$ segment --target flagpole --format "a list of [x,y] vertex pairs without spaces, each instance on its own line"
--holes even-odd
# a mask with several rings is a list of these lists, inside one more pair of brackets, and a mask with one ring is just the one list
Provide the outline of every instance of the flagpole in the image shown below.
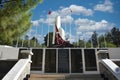
[[50,21],[49,20],[49,16],[51,13],[49,10],[48,15],[48,31],[47,42],[47,47],[49,47],[49,30],[50,24],[49,26]]
[[[42,24],[42,28],[41,37],[43,34],[43,22]],[[41,47],[43,47],[42,45]],[[41,44],[42,44],[42,43],[41,42]]]
[[105,47],[106,49],[106,44],[105,33],[104,35],[104,41]]
[[37,46],[37,25],[36,27],[36,40],[35,38],[36,48]]
[[77,42],[76,40],[77,44],[77,48],[79,45],[79,35],[77,35]]
[[86,40],[84,36],[83,38],[84,42],[84,48],[86,48],[86,41],[84,40]]
[[[99,42],[98,35],[96,35],[97,41],[97,45],[99,49]],[[95,30],[97,34],[97,30],[96,29],[97,29],[95,25],[95,29]]]
[[23,48],[24,41],[22,38],[22,46]]
[[37,25],[36,28],[35,33],[36,31],[35,36],[34,48],[35,46],[36,48],[36,44],[37,34]]
[[82,47],[82,43],[80,46],[80,42],[81,40],[80,35],[78,35],[78,47]]
[[55,24],[53,27],[53,35],[52,44],[55,44],[55,32],[56,34],[55,29]]
[[64,23],[65,29],[65,33],[66,31],[66,23]]
[[93,44],[92,37],[91,38],[91,48],[93,48]]
[[[72,36],[71,31],[71,25],[72,21],[70,21],[70,44],[71,42],[71,34]],[[71,16],[72,10],[70,8],[70,18]]]
[[[30,37],[29,37],[28,46],[29,48],[30,46]],[[30,30],[30,35],[28,35],[31,36],[31,28]]]
[[[76,38],[77,38],[76,42],[76,46],[79,47],[79,32],[78,34],[76,30]],[[77,31],[77,27],[76,25],[76,29]]]
[[99,49],[99,39],[97,35],[97,39],[98,47]]
[[18,47],[18,36],[17,39],[16,47]]
[[[19,34],[19,30],[17,28],[18,33],[17,36],[18,34],[16,45],[16,47],[18,47],[18,43],[19,39],[18,40]],[[17,14],[16,16],[15,14],[16,20],[17,22],[18,19]]]
[[20,33],[18,29],[18,33],[17,42],[16,47],[20,46],[19,45],[19,41]]
[[48,31],[47,42],[47,48],[49,45],[49,21],[48,23]]

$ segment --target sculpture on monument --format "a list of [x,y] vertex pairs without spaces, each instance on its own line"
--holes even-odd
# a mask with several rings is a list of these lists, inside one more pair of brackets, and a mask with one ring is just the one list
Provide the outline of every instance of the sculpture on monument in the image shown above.
[[67,40],[66,42],[65,36],[65,32],[61,26],[61,20],[60,16],[57,16],[56,19],[54,28],[53,33],[53,41],[52,42],[53,46],[51,47],[73,47],[72,43],[71,45]]

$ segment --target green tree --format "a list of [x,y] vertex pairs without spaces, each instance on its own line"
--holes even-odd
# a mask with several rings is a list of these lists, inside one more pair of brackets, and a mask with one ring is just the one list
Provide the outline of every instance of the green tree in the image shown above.
[[33,37],[30,41],[32,42],[30,43],[34,43],[29,45],[32,47],[39,47],[40,45],[37,38],[35,37]]
[[108,32],[104,35],[106,43],[106,47],[117,47],[113,44],[112,39],[111,34],[112,33]]
[[[31,26],[31,19],[32,15],[31,11],[36,5],[42,1],[43,0],[3,0],[3,2],[1,3],[3,6],[4,7],[0,8],[0,33],[1,31],[0,38],[0,44],[4,44],[11,45],[14,39],[16,39],[25,33]],[[4,2],[7,1],[9,2]]]
[[[52,46],[53,34],[53,32],[50,32],[44,37],[44,42],[46,43],[44,43],[47,47],[47,44],[48,40],[49,40],[49,46],[48,47],[51,46]],[[48,39],[48,35],[49,33],[49,39]]]
[[78,44],[80,47],[84,47],[85,45],[84,46],[85,41],[84,40],[80,40],[79,39]]
[[116,46],[116,47],[120,47],[120,32],[119,28],[113,27],[111,30],[111,37],[113,44],[117,45]]
[[93,47],[91,44],[91,40],[88,40],[86,43],[86,47],[88,48]]
[[112,43],[111,37],[111,33],[109,32],[108,31],[105,35],[105,38],[106,42]]
[[106,36],[103,35],[99,36],[98,40],[99,38],[99,43],[100,47],[105,47],[106,45],[105,46],[106,42],[105,37]]
[[97,47],[98,45],[97,37],[98,35],[96,32],[95,30],[91,37],[92,41],[93,47]]
[[[40,45],[37,39],[38,38],[32,37],[30,40],[28,35],[27,34],[25,37],[25,39],[20,39],[18,43],[18,47],[40,47]],[[16,46],[16,43],[15,44]]]
[[76,47],[84,47],[85,40],[84,42],[84,40],[80,40],[79,38],[78,42],[74,42],[73,45]]

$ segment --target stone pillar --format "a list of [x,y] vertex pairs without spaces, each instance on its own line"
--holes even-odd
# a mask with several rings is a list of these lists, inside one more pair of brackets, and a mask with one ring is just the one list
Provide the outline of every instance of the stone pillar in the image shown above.
[[26,58],[30,60],[31,62],[31,57],[33,54],[34,53],[30,50],[21,50],[22,57],[26,59]]

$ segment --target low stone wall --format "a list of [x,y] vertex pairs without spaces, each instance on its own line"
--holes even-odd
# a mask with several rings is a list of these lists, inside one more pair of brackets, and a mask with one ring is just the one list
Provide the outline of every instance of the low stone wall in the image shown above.
[[14,60],[12,59],[17,60],[18,59],[19,49],[20,48],[16,48],[9,46],[4,46],[6,45],[2,46],[0,44],[0,60],[9,60],[7,59],[12,60],[10,59]]
[[120,59],[120,48],[108,48],[110,59]]

